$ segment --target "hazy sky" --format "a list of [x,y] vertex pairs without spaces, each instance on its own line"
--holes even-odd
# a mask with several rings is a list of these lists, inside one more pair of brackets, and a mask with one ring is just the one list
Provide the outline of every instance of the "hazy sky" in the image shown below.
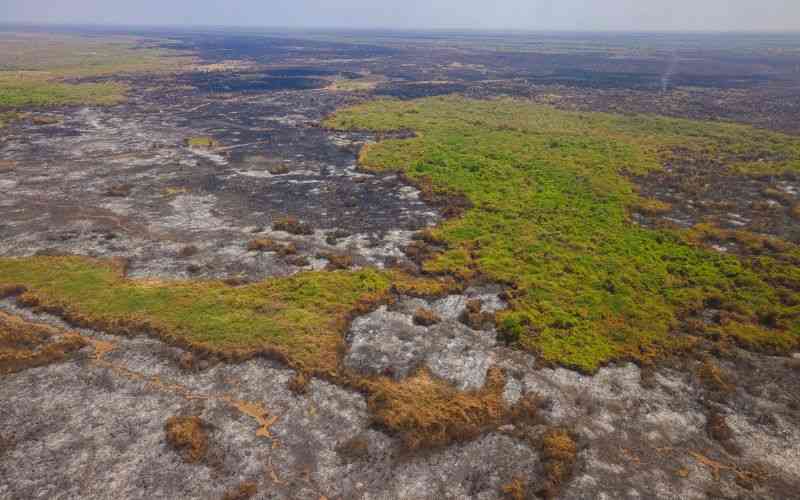
[[800,0],[328,0],[0,0],[0,22],[124,24],[217,25],[308,27],[394,28],[444,28],[613,30],[800,30]]

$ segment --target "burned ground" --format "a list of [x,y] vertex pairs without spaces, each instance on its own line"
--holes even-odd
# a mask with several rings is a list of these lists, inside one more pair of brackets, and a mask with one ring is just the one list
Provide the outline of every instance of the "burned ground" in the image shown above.
[[[708,334],[694,349],[638,365],[618,361],[587,375],[544,362],[541,356],[509,347],[494,325],[494,313],[508,309],[514,290],[477,279],[419,294],[420,286],[398,284],[343,327],[336,376],[314,376],[269,356],[234,363],[151,336],[120,336],[72,325],[31,306],[22,290],[3,290],[2,315],[54,333],[50,342],[58,346],[61,332],[73,330],[66,353],[0,378],[0,497],[9,498],[141,498],[218,498],[243,492],[257,498],[499,498],[506,494],[571,498],[791,498],[800,486],[800,401],[794,388],[800,380],[797,353],[759,354],[715,337],[720,311],[711,303],[679,326]],[[654,114],[713,121],[730,120],[788,133],[798,133],[797,39],[781,36],[770,38],[649,39],[631,35],[622,42],[598,35],[581,44],[559,37],[443,35],[355,34],[276,34],[272,36],[148,32],[149,44],[190,53],[198,60],[176,72],[115,75],[129,86],[126,102],[108,106],[19,107],[0,133],[0,256],[6,258],[72,254],[125,260],[125,277],[167,288],[172,280],[225,279],[233,286],[340,265],[412,272],[443,244],[421,231],[463,213],[397,173],[366,171],[356,161],[362,147],[382,140],[412,138],[414,133],[329,130],[322,121],[338,110],[383,96],[411,99],[455,93],[481,99],[511,96],[567,110]],[[628,176],[643,198],[660,201],[631,212],[631,222],[647,228],[689,228],[704,222],[716,231],[741,231],[797,244],[800,238],[798,177],[793,171],[738,171],[734,161],[700,163],[677,153],[664,169]],[[164,427],[172,417],[198,417],[208,444],[203,457],[186,463],[172,447]],[[710,250],[753,258],[738,247],[755,240],[716,232],[705,243]],[[103,82],[110,77],[77,75],[70,82]],[[303,226],[303,231],[281,231],[287,216]],[[768,256],[776,251],[756,238]]]

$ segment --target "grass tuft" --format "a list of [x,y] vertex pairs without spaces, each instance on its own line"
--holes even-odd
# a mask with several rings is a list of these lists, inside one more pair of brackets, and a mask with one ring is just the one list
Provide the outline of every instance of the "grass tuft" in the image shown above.
[[196,463],[205,459],[208,449],[208,437],[204,422],[198,417],[194,416],[192,417],[173,417],[169,418],[165,425],[166,440],[168,444],[180,452],[186,462],[191,463]]
[[409,450],[446,445],[454,441],[468,440],[478,436],[485,428],[496,425],[509,415],[502,394],[506,378],[499,369],[490,369],[485,387],[479,391],[467,393],[459,391],[423,370],[399,382],[388,378],[362,381],[368,395],[368,406],[377,424],[399,435]]

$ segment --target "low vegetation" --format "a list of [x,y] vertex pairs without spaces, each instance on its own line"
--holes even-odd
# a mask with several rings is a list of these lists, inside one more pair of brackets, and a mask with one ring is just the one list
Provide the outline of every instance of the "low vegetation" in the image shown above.
[[573,470],[577,460],[577,444],[569,432],[563,429],[551,429],[544,434],[542,441],[542,455],[546,477],[539,494],[545,498],[556,498],[561,488],[573,474]]
[[[665,207],[639,198],[629,177],[650,171],[675,158],[720,162],[744,171],[800,170],[800,141],[788,136],[744,126],[657,117],[568,112],[508,99],[481,101],[446,96],[415,101],[376,100],[337,112],[325,125],[338,129],[413,130],[417,135],[409,139],[389,139],[362,149],[361,165],[375,171],[399,170],[432,198],[466,199],[464,212],[432,230],[430,236],[446,248],[423,259],[423,270],[467,281],[479,277],[508,284],[511,308],[496,317],[502,334],[509,342],[539,353],[544,360],[590,372],[612,360],[629,359],[644,363],[691,344],[691,339],[675,333],[682,319],[722,297],[725,310],[736,313],[718,327],[747,345],[782,352],[797,345],[800,334],[800,281],[796,280],[797,259],[784,255],[785,265],[776,269],[773,261],[745,260],[692,244],[682,232],[641,228],[628,219],[632,207],[656,213]],[[792,264],[796,268],[783,278],[775,275],[778,269],[789,271]]]
[[26,73],[10,74],[0,72],[0,107],[7,107],[16,108],[28,106],[81,105],[79,104],[112,105],[124,100],[127,85],[115,82],[85,83],[78,84],[62,82],[54,79],[47,74],[35,73]]
[[68,358],[70,354],[75,352],[87,345],[86,341],[77,334],[64,332],[48,326],[32,323],[0,311],[0,376],[21,371],[26,369],[62,361]]
[[[783,241],[700,226],[691,231],[643,229],[629,221],[630,210],[658,212],[664,208],[638,197],[628,176],[656,169],[680,147],[680,154],[708,158],[740,158],[744,148],[756,159],[779,158],[783,165],[793,165],[796,145],[791,138],[741,127],[666,119],[565,112],[510,100],[472,101],[456,98],[434,98],[415,102],[377,101],[342,111],[328,121],[329,126],[378,130],[415,129],[416,138],[387,140],[364,149],[361,164],[376,170],[399,169],[433,200],[453,200],[451,217],[416,241],[424,278],[397,270],[358,269],[317,271],[235,286],[219,281],[127,280],[122,262],[71,256],[0,258],[0,296],[17,294],[19,303],[60,315],[72,323],[120,334],[150,333],[202,355],[210,353],[234,360],[258,354],[274,355],[299,372],[289,386],[298,394],[305,390],[309,376],[319,376],[365,392],[375,423],[399,435],[410,449],[466,439],[516,418],[503,399],[504,373],[492,368],[483,390],[464,393],[422,370],[403,380],[358,377],[341,369],[342,339],[350,318],[391,299],[393,293],[427,297],[457,292],[477,278],[508,284],[509,310],[494,314],[483,311],[480,301],[471,301],[461,321],[479,328],[496,322],[504,339],[520,347],[538,352],[544,360],[591,372],[612,360],[629,359],[644,363],[691,344],[690,338],[675,332],[690,319],[709,309],[717,311],[715,322],[692,331],[711,340],[730,339],[755,349],[783,352],[798,346],[800,306],[797,248]],[[567,478],[574,463],[574,440],[564,433],[545,439],[545,456],[552,464],[552,490]],[[299,234],[314,232],[309,225],[289,217],[276,220],[272,228]],[[266,239],[250,241],[249,250],[287,252],[285,245]],[[708,246],[722,240],[740,247],[740,252],[719,253]],[[415,321],[429,324],[437,319],[420,310]],[[349,267],[349,260],[333,267]]]
[[445,445],[451,442],[474,438],[486,428],[497,425],[509,416],[509,410],[505,404],[502,396],[505,380],[503,373],[495,368],[488,373],[486,386],[480,391],[468,393],[461,392],[444,382],[434,378],[424,370],[399,382],[386,378],[361,381],[362,386],[368,394],[368,406],[377,424],[401,436],[406,447],[411,450],[420,448]]
[[186,138],[186,143],[189,147],[193,148],[202,149],[213,149],[219,147],[220,143],[212,137],[208,136],[197,136],[193,137]]
[[313,234],[313,229],[310,224],[303,222],[292,216],[287,216],[275,219],[272,224],[272,229],[276,231],[283,231],[291,234],[300,235],[308,235]]
[[186,57],[163,57],[177,54],[160,49],[134,38],[122,37],[91,38],[78,36],[26,33],[5,33],[0,36],[0,109],[34,106],[77,105],[83,104],[102,105],[114,104],[123,100],[128,89],[127,85],[115,81],[87,82],[79,79],[102,77],[117,77],[130,73],[168,71],[188,63],[190,59]]
[[225,493],[222,500],[247,500],[255,496],[258,492],[258,487],[256,482],[242,482],[234,489]]
[[214,352],[235,359],[259,353],[271,354],[287,361],[290,365],[312,373],[329,374],[337,370],[343,334],[350,316],[386,298],[390,290],[390,280],[387,274],[370,269],[347,272],[312,272],[236,287],[214,281],[165,282],[127,280],[120,263],[77,257],[0,258],[0,292],[10,293],[26,290],[19,298],[22,303],[58,314],[77,324],[104,329],[114,333],[154,333],[168,341],[206,352]]
[[165,425],[165,430],[167,443],[179,452],[187,463],[195,463],[199,462],[205,458],[208,450],[208,435],[205,424],[199,417],[194,416],[190,417],[173,417],[169,418]]

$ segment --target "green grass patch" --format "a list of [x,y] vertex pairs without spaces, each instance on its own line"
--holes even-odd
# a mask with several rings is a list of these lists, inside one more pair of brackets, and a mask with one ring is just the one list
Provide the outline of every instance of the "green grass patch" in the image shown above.
[[220,146],[219,142],[213,138],[209,136],[197,136],[195,137],[191,137],[186,140],[188,146],[193,148],[210,149],[216,148]]
[[41,77],[4,75],[0,74],[0,107],[15,108],[33,106],[78,105],[82,104],[103,105],[115,104],[124,100],[128,86],[113,82],[72,84],[60,82]]
[[88,37],[48,34],[22,33],[5,33],[0,35],[0,108],[15,108],[31,106],[76,105],[107,105],[117,103],[124,99],[128,86],[115,82],[105,82],[77,83],[71,80],[82,78],[116,76],[146,72],[160,72],[171,71],[187,64],[192,60],[173,51],[167,51],[133,37]]
[[[465,195],[473,205],[461,217],[444,222],[431,233],[447,245],[447,250],[424,262],[427,271],[465,277],[479,275],[513,285],[511,309],[498,316],[501,332],[516,345],[538,352],[545,360],[590,372],[611,360],[630,359],[645,362],[670,350],[687,347],[688,337],[672,334],[681,316],[703,309],[708,300],[724,297],[725,307],[736,313],[726,332],[750,346],[790,348],[797,345],[800,334],[798,283],[780,283],[770,277],[776,269],[690,245],[682,234],[641,228],[629,222],[628,208],[641,202],[626,174],[645,174],[676,154],[697,161],[736,162],[737,168],[776,167],[800,171],[800,143],[792,137],[744,126],[656,117],[567,112],[513,100],[474,101],[452,96],[412,101],[378,100],[338,112],[326,122],[330,128],[384,131],[408,129],[418,132],[416,138],[384,141],[362,150],[361,163],[372,170],[399,170],[436,194]],[[737,325],[747,325],[737,337]]]
[[126,280],[119,267],[112,262],[79,257],[0,258],[0,293],[24,287],[27,291],[19,298],[26,304],[59,314],[78,324],[120,333],[137,332],[153,332],[164,338],[193,348],[237,356],[263,352],[278,355],[294,367],[314,373],[331,373],[337,369],[344,331],[350,316],[385,298],[389,292],[390,280],[387,274],[370,269],[348,272],[311,272],[240,287],[232,287],[220,282],[171,282]]

